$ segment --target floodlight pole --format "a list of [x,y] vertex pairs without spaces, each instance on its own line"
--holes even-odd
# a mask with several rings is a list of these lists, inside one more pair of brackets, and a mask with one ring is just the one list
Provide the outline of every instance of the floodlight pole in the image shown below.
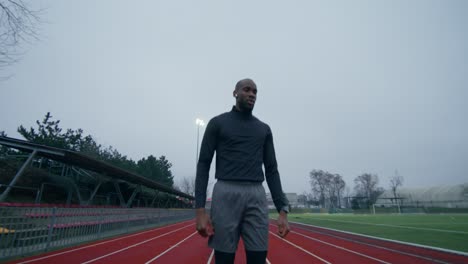
[[204,121],[201,119],[197,118],[196,120],[197,130],[197,140],[196,157],[196,167],[197,167],[199,156],[199,141],[200,127],[205,125]]

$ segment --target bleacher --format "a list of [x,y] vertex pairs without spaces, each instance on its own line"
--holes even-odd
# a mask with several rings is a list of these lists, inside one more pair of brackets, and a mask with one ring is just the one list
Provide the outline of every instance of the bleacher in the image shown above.
[[[3,177],[0,183],[0,261],[13,257],[23,256],[37,252],[42,252],[86,242],[190,219],[194,217],[192,206],[194,197],[139,175],[76,152],[32,143],[26,141],[0,136],[0,145],[22,151],[22,155],[13,157],[15,166],[8,166],[10,175]],[[85,185],[76,184],[75,180],[81,177],[87,181]],[[40,165],[44,159],[49,160],[50,168],[45,168]],[[6,164],[7,156],[2,156],[2,164]],[[18,164],[18,172],[10,172]],[[102,198],[106,200],[106,205],[100,205]],[[33,183],[37,185],[17,184],[18,183]]]
[[153,227],[190,219],[194,217],[193,209],[134,208],[99,207],[85,206],[81,207],[60,205],[51,206],[11,203],[0,203],[0,260],[14,256],[23,256],[34,252],[50,250],[54,248],[61,247],[83,242],[145,229]]

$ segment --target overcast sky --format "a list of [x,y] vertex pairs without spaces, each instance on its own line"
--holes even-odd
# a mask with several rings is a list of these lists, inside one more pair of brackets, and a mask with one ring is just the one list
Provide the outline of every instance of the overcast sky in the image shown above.
[[105,146],[111,145],[134,160],[151,155],[165,155],[172,163],[176,181],[184,177],[193,177],[195,172],[197,129],[194,120],[198,117],[207,121],[216,115],[230,110],[235,101],[231,94],[238,79],[250,77],[258,84],[258,96],[254,114],[272,127],[283,187],[286,192],[311,191],[308,177],[310,170],[319,169],[341,174],[352,189],[354,177],[366,172],[378,174],[382,187],[388,188],[388,179],[397,171],[405,178],[404,187],[419,187],[460,184],[468,181],[468,1],[213,1],[42,1],[34,1],[35,6],[46,8],[42,15],[41,40],[23,48],[26,52],[20,62],[4,70],[1,74],[13,74],[9,79],[0,82],[0,128],[12,137],[20,137],[16,130],[19,125],[32,126],[49,111],[62,122],[62,128],[81,128]]

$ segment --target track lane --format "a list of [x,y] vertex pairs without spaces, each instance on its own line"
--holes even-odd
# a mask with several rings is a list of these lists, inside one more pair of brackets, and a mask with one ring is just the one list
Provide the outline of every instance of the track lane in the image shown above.
[[212,249],[207,246],[207,238],[204,238],[197,234],[195,234],[185,241],[168,251],[157,259],[158,260],[152,263],[201,263],[205,264],[207,263],[212,252]]
[[291,223],[291,227],[298,233],[333,244],[342,246],[354,251],[355,251],[392,263],[468,263],[468,258],[463,256],[439,251],[431,250],[424,248],[387,241],[341,232],[303,224]]
[[189,225],[172,231],[172,233],[162,236],[153,237],[152,239],[147,241],[145,240],[133,245],[129,245],[127,248],[102,256],[98,258],[89,260],[81,264],[93,264],[114,263],[118,264],[137,263],[145,263],[167,250],[171,247],[194,233],[195,227],[194,223]]
[[[347,249],[342,244],[336,243],[324,243],[319,240],[308,239],[302,236],[292,229],[286,238],[286,240],[298,245],[299,245],[306,250],[316,255],[333,263],[369,263],[373,264],[375,263],[388,264],[392,263],[371,256]],[[269,225],[273,232],[277,232],[277,227],[273,225]]]
[[303,248],[302,245],[298,245],[294,243],[279,237],[279,236],[270,229],[269,244],[269,249],[267,258],[273,263],[323,263],[330,264],[330,261],[322,258]]
[[144,263],[146,264],[150,264],[158,260],[159,260],[159,258],[163,256],[176,247],[186,241],[192,237],[199,232],[196,231],[194,232],[185,238],[175,244],[163,252],[158,255],[154,257],[150,260]]
[[[373,247],[368,245],[359,244],[344,240],[328,236],[319,235],[298,229],[292,232],[293,237],[297,237],[297,239],[302,239],[309,240],[312,242],[316,242],[322,245],[324,253],[334,252],[326,247],[335,247],[337,250],[341,250],[347,253],[346,256],[352,257],[361,256],[364,261],[371,263],[414,263],[416,264],[433,263],[433,262],[423,259],[411,256],[400,254],[395,252],[391,252],[385,249]],[[307,244],[306,240],[303,244]],[[338,255],[343,256],[343,253]]]

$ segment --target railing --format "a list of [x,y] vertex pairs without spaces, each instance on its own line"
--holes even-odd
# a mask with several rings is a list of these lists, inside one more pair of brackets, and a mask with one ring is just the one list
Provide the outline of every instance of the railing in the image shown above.
[[49,251],[58,248],[103,238],[132,232],[166,224],[190,219],[194,217],[194,211],[190,209],[170,209],[148,208],[127,209],[123,208],[68,208],[20,207],[0,206],[0,260],[15,257],[29,255],[35,253]]

